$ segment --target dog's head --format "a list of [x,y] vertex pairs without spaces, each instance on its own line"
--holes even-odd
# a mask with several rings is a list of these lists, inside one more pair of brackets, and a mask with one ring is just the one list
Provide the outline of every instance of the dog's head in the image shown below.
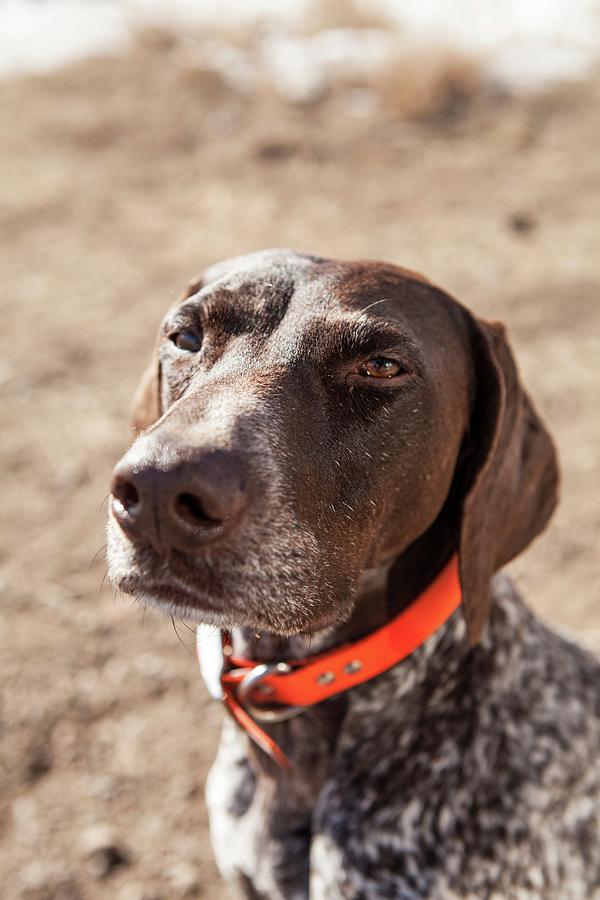
[[268,251],[228,261],[207,271],[186,293],[161,324],[154,360],[142,379],[134,404],[134,422],[140,435],[115,469],[109,525],[110,578],[121,589],[176,614],[224,627],[246,625],[282,634],[310,631],[344,620],[351,614],[362,572],[395,559],[429,531],[442,514],[450,521],[455,549],[459,551],[464,610],[471,642],[478,641],[488,612],[491,573],[521,551],[545,525],[555,505],[557,474],[553,444],[517,380],[514,363],[502,328],[479,321],[453,299],[418,275],[381,263],[333,261],[287,251]]

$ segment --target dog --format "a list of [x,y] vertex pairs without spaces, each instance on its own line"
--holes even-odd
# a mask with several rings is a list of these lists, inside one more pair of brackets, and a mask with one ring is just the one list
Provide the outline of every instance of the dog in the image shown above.
[[[552,440],[520,383],[504,328],[481,320],[419,274],[379,262],[341,262],[286,250],[271,250],[220,263],[195,280],[163,320],[154,354],[135,397],[133,419],[139,436],[115,468],[108,528],[109,573],[114,586],[161,610],[211,627],[225,655],[217,674],[230,710],[206,790],[217,865],[237,896],[273,900],[546,898],[584,900],[600,896],[600,666],[591,656],[535,619],[501,569],[543,530],[557,503],[558,468]],[[293,683],[321,660],[339,660],[347,654],[338,690],[333,669],[319,675],[300,708],[271,703],[258,689]],[[406,615],[417,625],[433,614],[432,596],[447,604],[398,658],[396,639],[404,640]],[[359,651],[369,644],[371,677],[361,677]]]

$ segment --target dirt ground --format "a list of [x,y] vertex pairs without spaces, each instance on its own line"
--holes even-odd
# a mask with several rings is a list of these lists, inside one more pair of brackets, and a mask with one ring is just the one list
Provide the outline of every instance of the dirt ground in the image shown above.
[[1,894],[9,900],[168,900],[197,896],[225,898],[211,858],[201,788],[214,751],[221,714],[206,698],[197,674],[191,634],[180,624],[181,643],[169,621],[135,607],[104,584],[103,529],[110,470],[131,436],[126,422],[131,392],[150,352],[157,320],[183,284],[206,263],[252,249],[281,244],[332,255],[385,258],[425,272],[482,315],[507,322],[526,383],[558,441],[564,477],[562,505],[546,535],[511,568],[541,616],[600,649],[600,554],[600,420],[598,415],[600,335],[600,78],[539,97],[519,100],[475,92],[469,103],[445,104],[423,119],[407,118],[389,90],[384,106],[362,104],[360,91],[335,91],[311,106],[291,106],[266,93],[248,97],[232,93],[216,76],[189,65],[176,42],[148,38],[122,57],[88,61],[50,75],[0,84],[0,225],[3,279],[0,378],[2,401],[1,664]]

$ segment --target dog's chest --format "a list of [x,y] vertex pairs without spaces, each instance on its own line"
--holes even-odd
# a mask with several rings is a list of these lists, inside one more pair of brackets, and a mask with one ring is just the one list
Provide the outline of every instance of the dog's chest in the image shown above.
[[[337,900],[362,897],[391,896],[411,900],[516,896],[523,899],[586,900],[600,895],[600,745],[598,668],[579,651],[554,637],[528,616],[512,596],[497,597],[495,648],[492,657],[484,650],[455,666],[454,638],[448,630],[400,671],[394,671],[352,692],[333,755],[304,736],[302,761],[294,778],[256,778],[247,755],[247,738],[228,721],[207,791],[215,856],[224,877],[241,888],[241,896],[288,900]],[[303,735],[302,717],[297,722],[296,739]],[[520,633],[519,643],[502,635]]]
[[295,765],[291,774],[273,768],[268,776],[261,772],[249,750],[248,737],[228,718],[224,725],[217,756],[208,776],[206,791],[212,843],[218,866],[223,876],[241,891],[241,895],[266,897],[270,900],[306,900],[308,895],[309,863],[313,813],[325,779],[329,756],[329,740],[323,735],[315,734],[313,722],[299,720],[294,723]]

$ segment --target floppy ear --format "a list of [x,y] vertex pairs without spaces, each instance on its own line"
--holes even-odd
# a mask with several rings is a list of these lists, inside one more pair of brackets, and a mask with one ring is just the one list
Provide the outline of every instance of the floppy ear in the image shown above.
[[136,432],[136,436],[151,426],[162,415],[160,396],[160,361],[155,357],[145,370],[135,391],[132,403],[130,417],[132,426]]
[[523,550],[546,525],[556,505],[559,474],[554,446],[550,437],[519,381],[514,361],[503,326],[475,320],[474,349],[477,390],[469,438],[473,456],[468,463],[470,484],[463,502],[459,550],[460,579],[463,593],[463,607],[470,644],[476,644],[481,637],[490,609],[489,587],[492,574]]
[[[156,345],[152,361],[145,370],[135,391],[132,403],[130,417],[131,423],[136,432],[136,436],[156,422],[162,414],[161,391],[161,369],[158,354],[158,347]],[[190,282],[190,283],[177,300],[175,305],[179,304],[194,294],[201,288],[203,280],[201,275]]]

